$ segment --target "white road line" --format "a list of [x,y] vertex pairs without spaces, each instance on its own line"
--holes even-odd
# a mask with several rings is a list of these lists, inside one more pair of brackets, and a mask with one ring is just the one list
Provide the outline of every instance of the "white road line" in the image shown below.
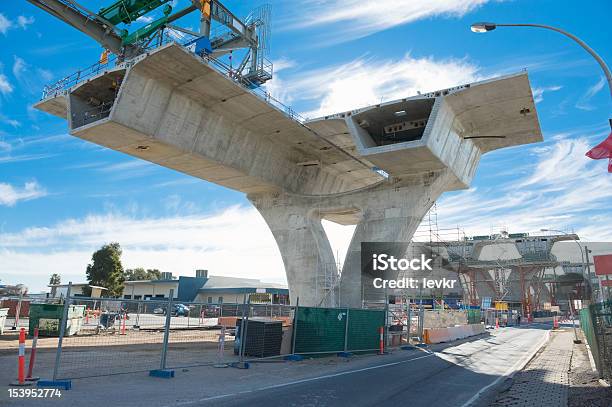
[[349,371],[345,371],[337,373],[303,379],[291,382],[272,385],[250,390],[208,397],[192,401],[174,403],[170,406],[184,406],[217,399],[266,390],[285,387],[303,383],[336,377],[382,368],[392,366],[398,365],[434,356],[433,352],[425,355],[415,358],[368,367]]
[[496,385],[503,379],[510,378],[514,376],[514,374],[523,369],[526,365],[548,340],[551,332],[547,330],[545,335],[543,339],[535,348],[532,352],[531,352],[524,358],[517,363],[506,371],[503,375],[499,377],[489,384],[480,389],[476,394],[460,407],[468,407],[481,397],[488,389]]

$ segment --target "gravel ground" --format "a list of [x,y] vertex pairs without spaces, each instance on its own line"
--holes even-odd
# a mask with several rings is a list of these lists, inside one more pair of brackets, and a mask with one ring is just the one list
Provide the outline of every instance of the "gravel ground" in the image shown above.
[[570,371],[569,372],[570,386],[568,398],[568,407],[612,407],[612,387],[607,387],[600,384],[597,373],[593,371],[589,361],[588,352],[585,344],[586,340],[582,335],[583,344],[574,344]]

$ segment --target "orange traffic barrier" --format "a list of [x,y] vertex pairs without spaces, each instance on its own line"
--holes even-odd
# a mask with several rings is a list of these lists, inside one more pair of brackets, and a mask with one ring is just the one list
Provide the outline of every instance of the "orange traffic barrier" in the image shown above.
[[126,322],[127,314],[125,311],[123,314],[123,318],[121,328],[121,335],[125,335],[126,333]]
[[553,318],[553,329],[559,329],[559,323],[558,318],[559,317],[555,316]]
[[29,361],[28,369],[28,373],[25,379],[25,380],[30,381],[35,381],[39,380],[39,377],[33,377],[33,370],[35,362],[39,329],[35,327],[33,335],[32,346]]
[[381,326],[379,329],[379,335],[380,333],[379,342],[379,354],[384,354],[384,327]]
[[499,329],[499,320],[497,317],[495,320],[495,329]]
[[11,386],[28,386],[33,384],[25,381],[25,340],[26,336],[25,332],[25,328],[21,328],[19,336],[19,340],[18,363],[18,378],[17,382],[11,383]]

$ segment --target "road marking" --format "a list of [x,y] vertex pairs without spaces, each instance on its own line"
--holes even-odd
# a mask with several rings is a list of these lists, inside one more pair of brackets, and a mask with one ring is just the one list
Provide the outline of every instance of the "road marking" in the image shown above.
[[492,387],[499,383],[503,379],[510,378],[514,376],[515,373],[523,369],[526,365],[548,340],[551,332],[547,330],[542,341],[536,346],[534,351],[529,353],[526,357],[519,361],[505,372],[505,373],[486,386],[482,388],[464,404],[460,407],[468,407],[482,396],[482,394]]
[[434,356],[434,353],[429,353],[425,355],[401,361],[393,362],[347,371],[298,380],[290,382],[266,386],[260,388],[232,393],[208,397],[197,400],[174,403],[171,406],[184,406],[217,399],[240,395],[250,393],[266,390],[280,388],[308,382],[331,378],[377,369],[392,366],[398,365]]

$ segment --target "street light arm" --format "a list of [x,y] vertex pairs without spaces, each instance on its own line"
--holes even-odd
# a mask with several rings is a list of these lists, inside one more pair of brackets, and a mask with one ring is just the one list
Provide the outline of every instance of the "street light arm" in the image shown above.
[[590,47],[586,43],[576,36],[566,31],[552,26],[537,24],[495,24],[495,26],[514,26],[535,27],[547,29],[555,31],[560,33],[570,38],[576,42],[584,49],[590,54],[594,57],[603,70],[608,83],[609,91],[612,97],[612,74],[610,70],[603,59]]

